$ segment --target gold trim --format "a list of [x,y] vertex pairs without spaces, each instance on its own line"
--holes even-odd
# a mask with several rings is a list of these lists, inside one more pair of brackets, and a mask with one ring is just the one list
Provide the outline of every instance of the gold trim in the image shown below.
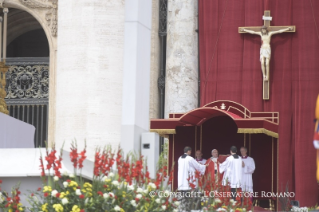
[[162,136],[170,134],[176,134],[176,130],[174,129],[150,129],[150,132],[155,132]]
[[237,134],[238,133],[247,133],[252,134],[263,133],[267,135],[272,137],[276,138],[280,137],[277,135],[279,134],[265,129],[263,128],[238,128]]

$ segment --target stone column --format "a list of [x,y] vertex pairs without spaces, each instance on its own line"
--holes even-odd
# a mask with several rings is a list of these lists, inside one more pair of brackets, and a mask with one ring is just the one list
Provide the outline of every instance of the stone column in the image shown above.
[[99,0],[70,0],[66,1],[59,1],[58,20],[59,20],[58,33],[58,56],[56,78],[56,124],[55,139],[58,149],[65,140],[65,149],[69,150],[70,142],[76,138],[80,149],[82,148],[86,138],[88,149],[88,159],[93,160],[93,154],[96,147],[98,146],[102,147],[109,144],[116,148],[120,142],[121,134],[122,100],[123,78],[123,58],[124,36],[124,14],[125,9],[124,0],[109,1]]
[[165,117],[167,118],[169,113],[175,113],[186,112],[195,108],[198,106],[198,47],[197,32],[195,31],[197,28],[197,0],[168,0],[168,13],[167,46],[166,76],[165,99]]

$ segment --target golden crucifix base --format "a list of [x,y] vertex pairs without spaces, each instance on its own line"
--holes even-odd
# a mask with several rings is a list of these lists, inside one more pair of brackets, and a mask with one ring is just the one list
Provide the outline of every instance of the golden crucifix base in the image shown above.
[[5,75],[9,67],[5,65],[5,60],[4,62],[0,62],[0,112],[4,113],[5,114],[9,114],[5,100],[6,94],[5,88],[6,82]]
[[263,80],[263,100],[269,100],[269,80],[267,81]]

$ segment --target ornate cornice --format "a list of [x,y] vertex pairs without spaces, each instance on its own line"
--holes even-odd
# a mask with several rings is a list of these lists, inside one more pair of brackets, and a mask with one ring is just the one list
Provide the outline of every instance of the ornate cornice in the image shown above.
[[45,18],[49,27],[50,27],[52,36],[57,36],[57,31],[58,17],[57,13],[58,7],[58,0],[48,0],[46,4],[46,2],[42,2],[38,0],[20,0],[21,3],[27,7],[34,9],[44,9],[48,10],[45,15]]

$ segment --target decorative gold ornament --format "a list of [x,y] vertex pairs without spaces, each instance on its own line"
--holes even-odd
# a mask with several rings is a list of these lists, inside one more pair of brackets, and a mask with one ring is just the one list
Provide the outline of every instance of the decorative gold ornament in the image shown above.
[[9,112],[7,108],[6,102],[5,101],[6,93],[5,89],[6,83],[5,75],[9,67],[5,65],[5,60],[4,62],[0,62],[0,112],[7,114],[9,114]]

